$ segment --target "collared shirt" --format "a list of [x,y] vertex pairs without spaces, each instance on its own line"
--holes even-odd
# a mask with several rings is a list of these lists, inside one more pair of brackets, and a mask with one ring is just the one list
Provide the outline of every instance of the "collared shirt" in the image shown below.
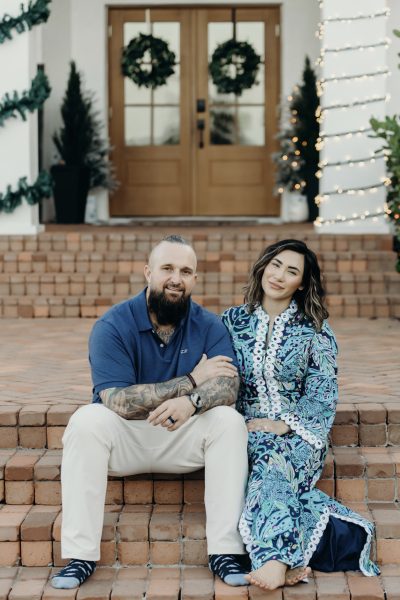
[[236,359],[228,332],[219,317],[190,300],[187,315],[176,328],[168,344],[164,343],[155,332],[148,313],[145,289],[136,296],[112,307],[94,325],[89,342],[89,359],[92,373],[93,389],[93,402],[101,402],[99,392],[105,389],[116,387],[123,388],[136,384],[157,383],[164,382],[191,372],[205,353],[209,359],[220,354],[231,357],[236,366]]

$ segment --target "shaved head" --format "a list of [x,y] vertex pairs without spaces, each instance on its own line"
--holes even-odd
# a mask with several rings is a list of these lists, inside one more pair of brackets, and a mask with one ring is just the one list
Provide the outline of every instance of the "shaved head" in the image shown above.
[[148,263],[150,269],[154,268],[155,263],[163,260],[171,245],[182,245],[182,256],[186,257],[191,261],[191,265],[196,272],[197,264],[197,257],[192,247],[183,237],[176,235],[170,235],[163,239],[155,246],[153,248],[149,256]]

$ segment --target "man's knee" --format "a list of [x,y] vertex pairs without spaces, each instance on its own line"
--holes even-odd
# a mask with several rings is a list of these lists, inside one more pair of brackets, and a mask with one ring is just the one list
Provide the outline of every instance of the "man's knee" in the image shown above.
[[72,435],[89,435],[93,433],[100,434],[105,433],[109,430],[111,425],[110,420],[110,412],[102,404],[89,404],[79,408],[71,417],[65,432],[63,440]]
[[232,431],[236,431],[240,434],[247,436],[247,428],[243,417],[234,407],[228,406],[219,406],[209,410],[207,414],[208,414],[211,419],[220,425],[224,429]]

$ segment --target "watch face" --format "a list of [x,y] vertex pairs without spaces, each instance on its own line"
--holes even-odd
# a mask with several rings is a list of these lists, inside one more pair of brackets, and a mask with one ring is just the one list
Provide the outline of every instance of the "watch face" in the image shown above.
[[195,392],[196,393],[192,393],[190,396],[192,402],[196,407],[200,407],[202,405],[201,398],[199,394]]

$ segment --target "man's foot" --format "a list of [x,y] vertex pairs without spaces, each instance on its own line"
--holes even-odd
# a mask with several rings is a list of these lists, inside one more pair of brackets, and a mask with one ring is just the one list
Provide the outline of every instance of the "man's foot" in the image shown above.
[[285,585],[293,586],[294,585],[306,578],[311,574],[311,567],[297,567],[293,569],[288,569],[285,574]]
[[73,559],[51,579],[51,583],[54,588],[61,589],[70,589],[78,587],[93,573],[96,567],[96,562],[77,559]]
[[288,568],[286,564],[276,560],[271,560],[258,569],[249,573],[245,578],[249,583],[257,586],[265,590],[273,590],[285,585],[285,575]]
[[248,581],[245,579],[245,575],[249,572],[249,568],[247,564],[248,560],[247,555],[223,554],[215,554],[213,555],[209,555],[209,567],[211,571],[227,584],[233,586],[241,586],[248,585]]

